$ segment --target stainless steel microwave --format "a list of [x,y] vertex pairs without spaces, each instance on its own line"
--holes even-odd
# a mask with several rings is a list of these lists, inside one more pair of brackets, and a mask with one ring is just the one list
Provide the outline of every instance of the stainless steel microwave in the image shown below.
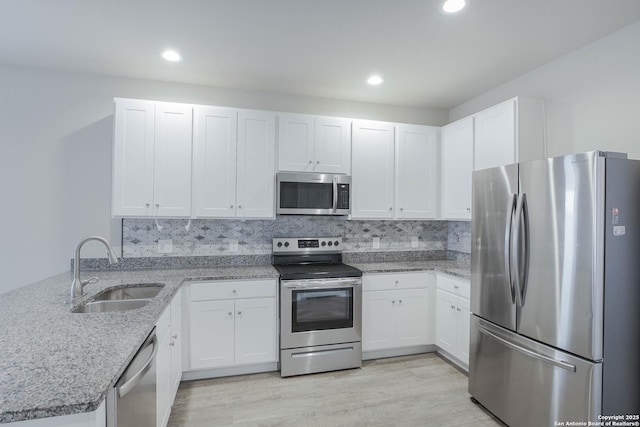
[[351,176],[335,174],[280,172],[277,175],[277,214],[284,215],[349,215],[351,211]]

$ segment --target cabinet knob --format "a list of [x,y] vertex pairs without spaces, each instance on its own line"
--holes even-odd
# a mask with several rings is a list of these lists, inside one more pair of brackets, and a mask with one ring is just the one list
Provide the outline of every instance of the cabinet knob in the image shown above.
[[147,208],[150,207],[150,203],[146,203],[146,206]]
[[159,208],[159,203],[156,203],[155,207],[156,205],[156,208]]
[[228,315],[231,316],[232,316],[233,313],[232,312],[228,312]]
[[402,302],[402,300],[399,300],[399,304],[403,303]]
[[390,301],[393,303],[391,304],[395,304],[395,300]]
[[390,206],[389,211],[392,211],[393,209],[393,207],[391,207]]
[[453,305],[451,305],[451,309],[455,309],[455,306]]
[[462,308],[457,308],[457,312],[458,310],[460,313],[461,309]]
[[471,210],[472,209],[468,207],[466,208],[467,212],[470,212]]
[[399,280],[396,280],[395,283],[397,286],[399,284]]
[[314,162],[311,160],[309,160],[308,164],[312,164]]
[[454,289],[459,289],[459,286],[458,285],[454,285]]
[[238,208],[241,209],[242,209],[242,205],[238,205]]
[[403,211],[403,208],[400,208],[400,211]]
[[316,160],[316,164],[319,165],[320,163],[319,159],[317,162]]
[[242,311],[238,311],[237,314],[240,315],[242,314]]
[[238,292],[234,289],[232,290],[233,294],[236,294]]
[[231,210],[234,206],[235,205],[230,205]]
[[177,339],[178,335],[176,334],[175,333],[172,337],[173,339]]
[[175,341],[174,343],[173,341],[169,343],[169,346],[173,346],[171,347],[175,346]]

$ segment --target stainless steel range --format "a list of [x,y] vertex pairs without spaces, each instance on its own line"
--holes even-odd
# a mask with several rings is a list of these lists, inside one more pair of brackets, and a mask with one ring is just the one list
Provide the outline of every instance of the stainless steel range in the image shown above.
[[342,238],[279,238],[273,240],[273,265],[280,273],[280,321],[281,377],[361,367],[362,363],[361,337],[362,333],[362,272],[354,267],[342,263]]

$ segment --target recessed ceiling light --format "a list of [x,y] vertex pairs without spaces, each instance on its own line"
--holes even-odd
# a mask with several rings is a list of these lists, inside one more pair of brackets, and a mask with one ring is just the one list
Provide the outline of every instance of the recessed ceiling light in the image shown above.
[[381,77],[377,75],[374,75],[368,78],[367,82],[370,85],[376,86],[379,85],[385,81]]
[[162,56],[165,60],[173,62],[181,61],[182,59],[181,55],[175,51],[169,50],[167,50],[162,53]]
[[465,0],[447,0],[443,3],[442,8],[442,10],[447,13],[453,13],[457,12],[461,10],[465,7],[466,3]]

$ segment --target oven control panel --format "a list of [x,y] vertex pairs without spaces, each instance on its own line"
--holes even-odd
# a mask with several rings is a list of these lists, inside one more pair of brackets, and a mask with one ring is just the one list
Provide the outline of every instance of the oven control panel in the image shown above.
[[273,238],[273,253],[313,253],[342,252],[342,238],[338,237],[321,237],[317,238]]

